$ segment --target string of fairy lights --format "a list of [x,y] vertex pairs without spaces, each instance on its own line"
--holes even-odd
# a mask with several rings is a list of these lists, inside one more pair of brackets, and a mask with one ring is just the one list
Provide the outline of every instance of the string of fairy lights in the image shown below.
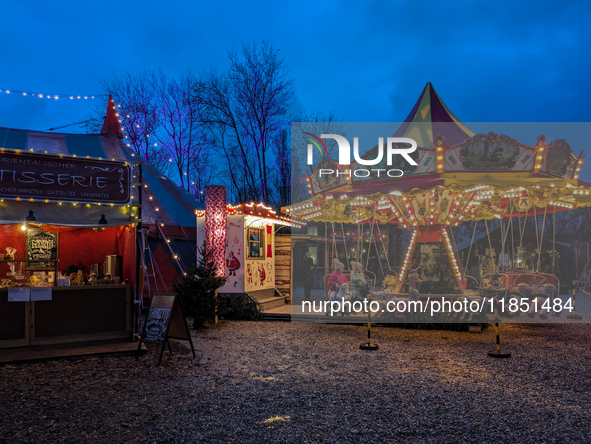
[[104,98],[109,96],[102,94],[59,94],[51,93],[33,92],[30,90],[24,90],[5,88],[0,87],[0,93],[5,94],[9,94],[18,95],[26,97],[31,97],[43,99],[62,100],[92,100],[98,98]]
[[[134,181],[131,188],[143,186],[145,194],[148,198],[148,202],[153,209],[156,217],[151,217],[147,211],[142,214],[142,218],[147,218],[150,223],[156,227],[178,268],[186,275],[181,257],[171,236],[167,236],[164,230],[165,224],[160,214],[160,209],[156,196],[147,183],[138,183]],[[270,208],[261,203],[257,205],[251,204],[231,205],[227,207],[228,214],[245,214],[284,225],[295,226],[300,226],[304,223],[291,218],[278,215]],[[46,93],[5,88],[0,87],[0,94],[10,94],[33,98],[58,100],[86,100],[103,99],[109,96],[105,94],[64,94]],[[126,147],[131,148],[130,136],[125,127],[133,124],[132,122],[124,123],[127,119],[132,120],[132,114],[120,112],[124,109],[122,105],[113,101],[111,106],[120,125]],[[70,204],[74,206],[83,205],[87,207],[96,206],[117,206],[112,203],[108,204],[100,202],[90,203],[68,202],[29,198],[28,201],[35,202],[56,203],[61,206]],[[131,217],[135,222],[131,225],[135,227],[139,219],[137,196],[132,196],[132,202],[128,205],[116,205],[128,208]],[[147,139],[151,136],[149,132],[139,136]],[[130,162],[134,166],[139,165],[142,160],[138,158],[137,162]],[[86,155],[87,159],[104,160],[109,159],[95,158]],[[195,215],[199,216],[205,215],[198,210]],[[133,175],[133,179],[137,179],[137,170]],[[134,127],[141,129],[140,125],[136,123]],[[131,157],[136,157],[135,153],[131,152]],[[21,150],[10,150],[18,153]],[[152,146],[157,147],[157,141]],[[26,199],[16,198],[17,201]],[[129,162],[124,162],[127,167]],[[72,155],[73,159],[78,156]],[[174,160],[169,158],[170,163]],[[62,154],[60,158],[66,156]],[[112,161],[117,161],[113,157]],[[193,180],[192,185],[196,184]]]
[[[65,100],[78,101],[101,99],[109,98],[109,94],[68,94],[58,93],[36,92],[32,90],[23,90],[0,87],[0,94],[7,94],[16,95],[24,97],[43,99],[45,100],[49,99],[57,101]],[[116,110],[116,115],[120,124],[124,125],[123,119],[131,119],[131,114],[124,114],[119,112],[122,108],[121,104],[116,104],[112,109]],[[123,132],[124,139],[131,139],[124,126],[120,126]],[[145,138],[150,138],[150,133],[146,133],[141,136]],[[131,147],[131,143],[126,141],[126,146]],[[139,124],[135,124],[137,128],[141,128]],[[158,147],[157,142],[152,145]],[[168,160],[172,163],[172,158]]]
[[[132,184],[132,189],[143,186],[149,202],[156,213],[156,218],[148,217],[149,222],[157,228],[173,259],[181,271],[186,275],[181,257],[172,238],[166,235],[164,230],[165,224],[160,215],[160,207],[155,205],[155,193],[151,191],[149,185],[145,183],[142,184],[135,181]],[[69,100],[73,101],[80,100],[88,100],[103,99],[109,96],[105,94],[62,94],[38,92],[30,90],[23,90],[0,87],[0,94],[9,94],[32,98],[45,99],[49,99],[57,101],[64,100]],[[139,196],[132,195],[132,199],[130,203],[126,205],[119,205],[112,203],[95,202],[91,203],[69,202],[57,200],[26,198],[22,198],[18,197],[13,200],[20,201],[41,202],[55,204],[61,206],[70,205],[74,207],[81,206],[91,207],[96,206],[125,207],[134,221],[132,224],[133,228],[139,220],[139,215],[138,211],[139,205],[137,198]],[[123,107],[119,103],[111,108],[115,110],[125,139],[130,139],[129,135],[125,129],[123,119],[131,118],[131,114],[123,114],[118,111]],[[130,164],[136,168],[141,160],[134,162],[124,162],[125,167]],[[85,158],[95,160],[110,160],[99,157],[84,156]],[[77,157],[75,154],[71,155],[59,154],[60,158]],[[17,153],[26,152],[23,150],[10,150]],[[133,174],[133,179],[137,179],[137,170]],[[125,141],[126,147],[131,147],[131,143]],[[143,137],[149,138],[151,134],[144,134]],[[44,150],[44,154],[52,155],[51,154]],[[118,161],[112,157],[111,161]],[[131,156],[136,157],[132,151]],[[1,153],[6,149],[0,149]],[[36,150],[30,149],[30,153]],[[147,213],[141,216],[146,217]],[[1,203],[5,199],[0,199]],[[156,147],[157,143],[152,144]]]
[[[228,203],[226,206],[227,215],[233,215],[237,214],[241,215],[250,216],[260,221],[294,227],[301,227],[305,226],[305,222],[300,221],[294,218],[278,215],[271,207],[265,206],[262,202],[256,205],[253,201],[249,203],[233,205]],[[205,210],[198,210],[197,209],[195,213],[197,217],[205,217]]]

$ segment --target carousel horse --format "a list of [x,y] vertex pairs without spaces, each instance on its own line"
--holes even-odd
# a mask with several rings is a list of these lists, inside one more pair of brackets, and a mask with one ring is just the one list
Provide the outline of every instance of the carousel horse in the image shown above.
[[[342,283],[337,291],[331,291],[328,297],[328,301],[335,301],[342,302],[343,300],[350,301],[351,297],[350,288],[348,283]],[[345,315],[344,311],[341,311],[341,315],[344,316]],[[328,316],[328,311],[325,315]],[[350,313],[345,313],[348,315]]]

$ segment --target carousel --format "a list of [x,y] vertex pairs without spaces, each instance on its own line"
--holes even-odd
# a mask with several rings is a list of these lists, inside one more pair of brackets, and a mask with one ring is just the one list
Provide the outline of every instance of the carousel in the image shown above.
[[[528,297],[551,297],[560,293],[560,282],[554,273],[556,257],[553,253],[550,267],[542,268],[542,244],[550,235],[555,242],[554,233],[544,232],[549,218],[556,218],[556,213],[591,205],[591,187],[578,179],[583,160],[583,150],[577,156],[564,139],[548,141],[543,133],[534,138],[531,143],[523,143],[507,135],[490,132],[474,133],[455,117],[428,83],[408,117],[392,136],[416,140],[417,148],[411,155],[414,165],[398,155],[388,164],[385,156],[371,167],[384,172],[393,167],[403,172],[403,177],[372,176],[355,172],[366,168],[367,162],[381,157],[383,147],[375,146],[358,159],[365,162],[351,161],[350,165],[342,165],[324,155],[304,180],[311,197],[283,209],[286,213],[306,221],[322,222],[363,233],[367,229],[377,251],[387,249],[379,228],[391,223],[409,232],[400,267],[392,267],[385,253],[385,278],[381,284],[385,297],[398,297],[407,291],[409,273],[415,269],[423,281],[433,281],[431,294],[471,295],[470,286],[481,296],[501,288],[507,293]],[[488,236],[488,246],[479,275],[469,276],[468,261],[477,231]],[[454,231],[461,223],[471,235],[469,252],[463,264],[458,253]],[[526,225],[535,228],[537,247],[526,261],[523,240]],[[500,229],[501,251],[495,251],[491,243],[491,231]],[[330,168],[341,173],[331,177],[320,173]],[[300,137],[295,131],[291,138]]]

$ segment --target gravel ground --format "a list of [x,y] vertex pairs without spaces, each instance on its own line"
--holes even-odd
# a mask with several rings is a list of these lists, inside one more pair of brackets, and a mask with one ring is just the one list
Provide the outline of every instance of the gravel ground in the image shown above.
[[366,332],[361,326],[239,322],[228,322],[193,335],[198,357],[193,359],[178,342],[172,357],[165,351],[162,367],[157,367],[154,352],[137,360],[127,357],[95,358],[0,367],[0,442],[101,443],[138,442],[207,443],[245,442],[424,443],[494,443],[591,442],[591,325],[502,325],[502,345],[514,355],[508,360],[490,359],[486,353],[494,345],[494,327],[480,334],[439,331],[423,331],[378,327],[371,332],[380,349],[372,353],[358,350]]

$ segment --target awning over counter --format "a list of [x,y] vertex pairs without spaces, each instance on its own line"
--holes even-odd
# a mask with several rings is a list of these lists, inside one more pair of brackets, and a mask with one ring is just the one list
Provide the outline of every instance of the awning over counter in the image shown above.
[[33,211],[34,223],[82,228],[107,227],[128,225],[138,221],[130,216],[131,208],[124,206],[110,206],[106,205],[100,206],[93,205],[88,207],[83,204],[79,204],[75,206],[71,203],[65,203],[61,205],[54,203],[3,200],[0,204],[0,225],[13,224],[22,224],[26,222],[29,215],[29,211]]

